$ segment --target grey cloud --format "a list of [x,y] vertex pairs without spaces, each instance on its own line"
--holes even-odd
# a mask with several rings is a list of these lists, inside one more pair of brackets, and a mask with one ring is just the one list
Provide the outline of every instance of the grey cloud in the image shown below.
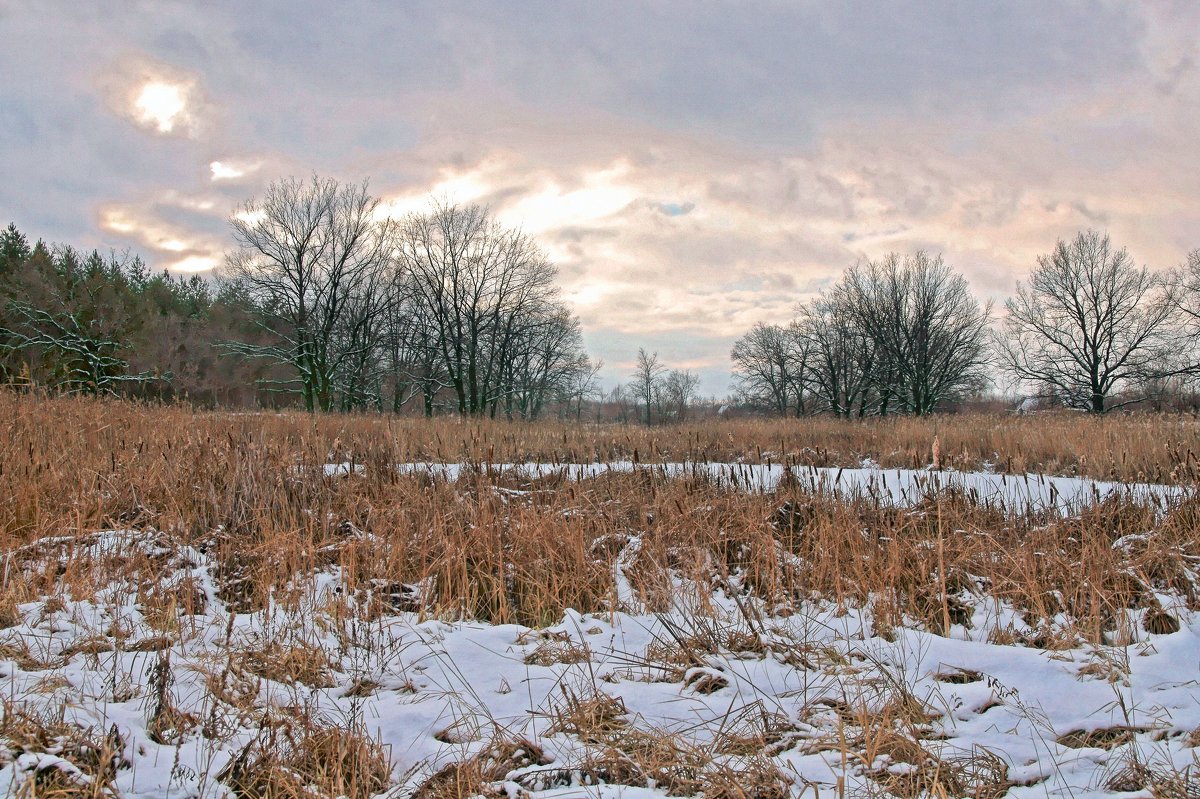
[[[784,144],[800,140],[829,113],[847,105],[902,112],[934,103],[951,108],[968,103],[1004,116],[1025,108],[1032,96],[1025,88],[1050,82],[1068,86],[1091,85],[1130,66],[1136,56],[1130,31],[1138,25],[1128,10],[1115,6],[1068,7],[1026,3],[980,9],[955,3],[935,3],[919,7],[763,5],[750,9],[735,4],[706,6],[533,3],[449,5],[429,2],[382,8],[378,4],[346,3],[303,11],[293,3],[207,4],[204,14],[132,8],[108,22],[131,32],[138,45],[155,55],[214,70],[214,86],[275,94],[270,103],[281,111],[298,110],[288,100],[297,93],[333,112],[345,90],[405,113],[393,99],[429,92],[497,92],[538,108],[572,111],[588,107],[681,132],[702,125],[738,138]],[[268,114],[255,123],[262,133],[288,136]],[[296,132],[314,131],[308,118]],[[209,34],[211,41],[201,42],[194,29]],[[79,24],[88,17],[63,12]]]
[[[706,391],[724,390],[729,342],[740,326],[789,318],[792,308],[861,257],[924,246],[940,250],[987,296],[1001,297],[1055,239],[1087,225],[1104,225],[1146,263],[1169,266],[1194,246],[1200,187],[1193,140],[1200,118],[1196,9],[1183,5],[998,3],[686,4],[417,2],[385,6],[373,3],[127,3],[99,8],[64,1],[7,4],[0,90],[0,225],[12,220],[31,233],[86,246],[145,247],[153,266],[172,262],[180,253],[153,249],[167,231],[185,238],[187,252],[218,252],[228,241],[227,214],[277,176],[318,171],[351,180],[371,175],[373,189],[389,197],[424,192],[448,174],[478,174],[478,199],[503,213],[546,191],[555,213],[574,195],[611,190],[620,196],[545,224],[523,219],[561,262],[564,292],[578,292],[588,343],[606,360],[630,359],[641,344],[704,367]],[[102,80],[126,58],[142,59],[196,79],[211,103],[205,126],[193,139],[168,139],[136,128],[105,102]],[[230,182],[210,181],[210,162],[262,162],[260,170]],[[129,234],[101,227],[104,211],[123,208],[141,228]]]
[[567,226],[555,230],[549,233],[547,237],[563,243],[576,244],[581,244],[590,240],[603,239],[611,240],[620,236],[618,231],[610,229],[580,226]]

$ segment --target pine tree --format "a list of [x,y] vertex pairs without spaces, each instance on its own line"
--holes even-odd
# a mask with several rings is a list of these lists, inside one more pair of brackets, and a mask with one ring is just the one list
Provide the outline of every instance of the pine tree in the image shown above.
[[17,267],[30,257],[31,249],[28,240],[16,227],[14,223],[10,223],[0,234],[0,276],[8,275],[15,271]]

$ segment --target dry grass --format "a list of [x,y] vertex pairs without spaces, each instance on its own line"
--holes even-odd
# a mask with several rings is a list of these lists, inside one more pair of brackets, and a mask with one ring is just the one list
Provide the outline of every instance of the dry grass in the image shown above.
[[546,641],[541,643],[525,657],[525,663],[531,665],[549,666],[559,664],[575,664],[587,662],[591,659],[591,653],[587,645],[580,645],[567,641]]
[[284,683],[300,683],[312,688],[328,688],[334,685],[329,657],[322,648],[302,640],[271,641],[257,641],[250,645],[240,646],[233,651],[233,663],[235,668],[262,678]]
[[1145,730],[1121,726],[1117,726],[1090,730],[1073,730],[1058,737],[1057,742],[1061,746],[1078,749],[1083,748],[1098,748],[1109,750],[1128,743],[1132,741],[1137,733]]
[[240,799],[367,799],[388,788],[392,778],[390,758],[385,748],[366,734],[358,723],[318,718],[302,717],[282,720],[264,727],[261,733],[232,758],[217,777]]
[[560,698],[546,714],[550,724],[543,735],[568,737],[584,745],[564,761],[550,761],[539,746],[523,738],[502,733],[472,756],[444,766],[424,781],[413,795],[433,799],[507,795],[503,784],[512,782],[530,791],[602,785],[656,786],[672,796],[702,796],[708,799],[781,799],[789,795],[791,782],[770,760],[771,754],[781,752],[780,743],[796,731],[781,718],[765,712],[743,714],[714,739],[703,744],[680,732],[647,725],[627,710],[623,702],[592,686],[579,690],[563,686]]
[[581,696],[579,692],[564,686],[562,699],[551,714],[553,722],[547,731],[549,735],[562,733],[576,736],[586,743],[597,743],[611,740],[621,734],[628,725],[628,711],[620,697],[614,697],[595,689],[588,695]]
[[[612,474],[575,484],[555,475],[530,481],[490,467],[491,459],[575,459],[692,457],[845,461],[869,454],[887,464],[938,433],[944,452],[965,451],[963,466],[1000,451],[1000,463],[1129,478],[1189,475],[1200,439],[1191,420],[1180,417],[1059,417],[932,420],[736,422],[657,430],[267,414],[224,414],[75,399],[43,400],[3,392],[4,435],[0,437],[0,541],[11,558],[0,593],[0,621],[15,621],[17,604],[65,590],[78,599],[122,575],[166,644],[189,615],[203,611],[204,596],[188,583],[163,588],[157,580],[177,565],[179,548],[192,545],[216,559],[220,599],[241,613],[263,608],[269,597],[286,606],[292,577],[339,566],[348,596],[374,596],[374,613],[409,611],[542,626],[559,618],[565,607],[591,613],[615,608],[614,565],[635,537],[640,547],[624,572],[648,610],[664,610],[676,602],[677,577],[734,593],[746,590],[780,605],[817,594],[840,604],[870,605],[878,631],[912,618],[934,633],[977,624],[983,594],[1016,607],[1034,633],[997,631],[998,637],[1048,648],[1081,637],[1099,642],[1123,629],[1126,610],[1145,608],[1144,630],[1169,633],[1177,619],[1158,605],[1153,592],[1177,593],[1193,608],[1200,600],[1191,576],[1199,557],[1200,499],[1167,513],[1115,499],[1070,518],[1007,515],[948,492],[912,509],[810,496],[786,485],[769,496],[732,490],[698,476],[670,479],[654,473]],[[321,665],[290,647],[244,665],[261,675],[280,655],[291,678],[317,686],[327,683]],[[92,531],[119,523],[142,530],[143,546],[79,558]],[[395,471],[392,464],[423,458],[475,463],[457,482]],[[353,460],[361,472],[327,477],[323,463]],[[572,658],[549,645],[531,661]],[[1054,618],[1071,620],[1069,633],[1045,627]],[[58,543],[24,546],[52,535]],[[699,665],[689,654],[678,666]]]
[[[261,465],[318,467],[329,461],[353,461],[370,471],[405,461],[439,461],[479,464],[528,461],[545,463],[635,460],[645,463],[676,461],[772,462],[824,466],[856,466],[868,456],[884,467],[921,467],[931,463],[931,443],[937,435],[945,468],[977,469],[988,463],[1001,472],[1071,474],[1128,481],[1191,482],[1199,470],[1200,426],[1191,416],[1137,415],[1095,418],[1074,414],[1028,416],[958,416],[843,421],[822,417],[799,420],[734,420],[656,429],[547,422],[534,425],[455,419],[418,420],[371,416],[314,416],[298,413],[228,413],[141,406],[117,401],[41,398],[6,392],[0,394],[0,418],[3,423],[3,494],[16,500],[0,519],[0,529],[17,532],[51,511],[78,505],[79,520],[91,529],[106,525],[162,527],[180,509],[161,500],[165,489],[189,489],[176,501],[188,509],[207,511],[233,533],[238,523],[253,522],[255,498],[273,493],[282,472],[263,482]],[[10,493],[17,485],[34,492]]]
[[130,767],[125,758],[125,742],[114,727],[108,731],[83,727],[66,721],[63,706],[58,712],[34,711],[5,700],[0,721],[0,741],[9,760],[25,754],[38,755],[30,769],[18,775],[14,787],[18,797],[57,799],[98,799],[117,796],[113,784],[119,770]]
[[[228,650],[203,678],[207,705],[182,707],[172,693],[171,653],[210,598],[185,576],[195,552],[213,560],[218,603],[238,614],[261,610],[303,619],[305,576],[337,574],[339,603],[321,612],[335,621],[372,623],[397,612],[543,627],[575,612],[694,609],[686,623],[662,617],[663,637],[624,664],[631,678],[671,681],[694,696],[723,691],[731,679],[719,659],[774,659],[806,669],[852,673],[850,657],[774,636],[764,612],[785,616],[814,598],[836,608],[864,608],[876,634],[914,625],[940,635],[968,631],[1000,643],[1051,648],[1122,641],[1178,631],[1184,609],[1200,609],[1200,499],[1165,510],[1115,498],[1070,516],[1006,513],[947,491],[905,508],[808,494],[795,484],[756,494],[694,475],[672,479],[648,470],[572,482],[558,475],[532,479],[494,468],[506,461],[709,460],[855,466],[866,456],[886,466],[924,466],[935,434],[952,464],[1191,484],[1197,475],[1200,429],[1187,417],[984,417],[860,422],[735,421],[666,429],[216,413],[72,399],[50,401],[0,392],[0,546],[7,556],[0,586],[0,631],[34,614],[48,625],[70,604],[107,592],[130,597],[145,623],[136,638],[119,624],[78,637],[64,649],[36,650],[18,639],[0,639],[0,656],[27,671],[56,669],[71,658],[137,651],[156,663],[144,703],[153,742],[174,746],[194,733],[227,744],[249,724],[261,732],[226,765],[219,778],[238,797],[371,796],[392,784],[388,754],[358,726],[297,714],[281,717],[261,707],[260,690],[271,681],[295,692],[334,686],[343,659],[314,639],[282,633],[252,639],[229,617]],[[535,742],[475,728],[469,741],[448,728],[444,737],[475,752],[430,774],[414,795],[436,799],[496,794],[508,778],[529,790],[611,783],[660,786],[672,794],[724,799],[774,799],[795,791],[770,758],[792,747],[841,752],[848,769],[892,796],[1001,796],[1010,785],[1004,761],[985,751],[945,758],[927,740],[935,714],[896,683],[878,693],[807,708],[806,727],[761,707],[746,708],[705,741],[646,725],[620,701],[599,690],[566,690],[551,710],[549,733],[578,745],[579,758],[551,764]],[[11,751],[53,751],[71,767],[33,776],[37,796],[105,796],[121,763],[118,741],[6,706],[0,730]],[[531,632],[517,642],[531,666],[586,665],[593,653],[574,637]],[[394,464],[421,460],[468,463],[458,481],[397,471]],[[737,600],[744,613],[735,625],[706,617],[716,593]],[[372,696],[381,684],[356,673],[344,697]],[[1063,746],[1123,745],[1080,732],[1064,736]],[[949,686],[980,680],[975,672],[948,669],[935,678]],[[118,546],[103,547],[95,530],[129,530]],[[1141,780],[1163,796],[1178,782],[1162,776]],[[323,464],[348,461],[361,468],[327,476]]]
[[505,790],[497,785],[515,770],[548,764],[540,747],[526,739],[498,736],[495,740],[470,758],[444,766],[420,784],[413,794],[414,799],[466,799],[470,797],[504,797],[509,795]]
[[931,744],[941,737],[932,726],[938,714],[914,696],[899,681],[889,681],[885,686],[847,683],[847,692],[841,700],[823,700],[807,708],[804,715],[815,731],[799,742],[804,752],[833,752],[840,756],[845,770],[869,779],[867,795],[904,798],[957,796],[998,799],[1012,786],[1006,761],[995,753],[981,747],[949,755],[942,754]]

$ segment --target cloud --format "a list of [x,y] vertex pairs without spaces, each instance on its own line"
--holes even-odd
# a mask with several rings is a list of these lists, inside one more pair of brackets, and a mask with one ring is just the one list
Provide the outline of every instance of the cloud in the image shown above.
[[213,160],[209,165],[212,181],[237,181],[258,171],[262,166],[262,162],[258,161],[226,160]]
[[187,95],[190,88],[185,84],[177,84],[154,80],[150,80],[142,84],[137,90],[132,109],[138,121],[160,133],[171,133],[188,111]]
[[[218,204],[210,198],[180,195],[174,192],[166,192],[154,200],[137,203],[115,203],[102,206],[98,211],[97,222],[98,229],[134,243],[140,252],[147,257],[153,267],[184,272],[206,272],[217,268],[222,262],[225,243],[215,228]],[[206,225],[197,224],[197,213],[200,220],[212,220]],[[171,217],[183,213],[182,221],[173,221]]]
[[96,77],[97,83],[110,111],[148,133],[164,136],[199,138],[214,121],[215,108],[202,87],[198,76],[167,63],[158,61],[143,54],[130,53],[118,59]]
[[427,208],[431,197],[488,204],[500,220],[531,232],[559,265],[563,290],[582,316],[587,342],[617,381],[640,345],[659,351],[666,363],[703,368],[705,392],[722,393],[728,385],[728,349],[734,338],[757,321],[781,321],[858,259],[919,247],[942,252],[984,298],[1002,299],[1055,241],[1085,227],[1104,226],[1143,263],[1169,267],[1196,245],[1200,176],[1193,138],[1200,121],[1200,9],[1185,5],[999,3],[982,10],[947,1],[898,10],[875,4],[656,4],[623,10],[537,1],[513,6],[416,2],[390,7],[352,0],[335,10],[313,3],[122,5],[100,12],[65,2],[14,11],[6,19],[8,47],[0,51],[0,158],[9,168],[0,186],[0,212],[34,234],[90,246],[135,246],[157,267],[204,269],[230,245],[227,216],[275,178],[316,172],[354,181],[369,177],[385,214],[398,216]]
[[192,273],[203,273],[210,272],[219,266],[220,262],[220,258],[209,255],[190,255],[179,260],[169,265],[168,268],[175,272]]

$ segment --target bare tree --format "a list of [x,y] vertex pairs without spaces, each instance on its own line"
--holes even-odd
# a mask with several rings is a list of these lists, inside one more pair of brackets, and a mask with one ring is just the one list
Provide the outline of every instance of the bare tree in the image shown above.
[[334,382],[340,401],[341,410],[348,411],[371,407],[382,411],[384,378],[387,372],[384,344],[389,319],[388,308],[395,305],[396,289],[394,285],[369,287],[350,293],[346,303],[343,322],[335,327],[331,350],[342,355],[335,362]]
[[735,389],[744,400],[757,405],[766,405],[781,415],[786,415],[793,409],[798,417],[804,411],[804,396],[808,379],[809,358],[812,344],[794,325],[788,327],[759,323],[735,342],[730,355],[734,365]]
[[652,410],[661,392],[663,376],[667,370],[659,361],[657,353],[649,354],[643,348],[639,348],[637,362],[631,375],[633,379],[628,389],[642,404],[644,408],[644,422],[648,427],[652,422]]
[[661,393],[669,412],[675,420],[681,422],[686,419],[689,406],[695,397],[699,384],[699,376],[689,370],[682,370],[676,369],[670,371],[663,380]]
[[[331,410],[340,387],[356,404],[360,398],[379,320],[396,300],[394,224],[375,215],[379,201],[368,193],[366,184],[340,185],[337,181],[313,176],[308,182],[291,178],[271,184],[261,200],[247,202],[231,220],[237,249],[227,256],[227,273],[251,301],[262,326],[277,340],[271,344],[232,342],[229,348],[248,356],[266,358],[292,367],[307,410]],[[349,378],[350,384],[339,386],[339,378]]]
[[809,385],[820,407],[840,417],[865,416],[869,409],[880,410],[880,395],[876,385],[879,375],[875,339],[857,325],[855,317],[849,309],[846,293],[836,289],[801,307],[796,325],[800,334],[807,343]]
[[941,258],[919,252],[903,258],[893,253],[879,261],[866,261],[849,269],[843,279],[846,307],[861,331],[872,337],[876,353],[876,376],[887,375],[887,382],[875,381],[877,391],[895,396],[903,411],[917,415],[932,413],[941,402],[980,388],[986,380],[985,367],[989,364],[988,337],[990,306],[981,306],[971,293],[965,279],[945,265]]
[[1169,286],[1171,290],[1170,302],[1176,306],[1192,329],[1200,332],[1200,248],[1189,252],[1185,262],[1170,275]]
[[401,297],[387,316],[382,341],[391,392],[391,410],[397,414],[414,398],[420,397],[424,416],[433,416],[437,395],[444,389],[449,388],[450,384],[442,367],[440,349],[436,340],[436,326],[422,305],[410,301],[406,288],[401,288]]
[[1113,402],[1113,394],[1121,389],[1142,387],[1148,379],[1161,374],[1168,347],[1172,307],[1161,280],[1144,268],[1138,268],[1125,249],[1114,250],[1107,234],[1086,230],[1069,242],[1060,240],[1051,255],[1038,257],[1038,266],[1006,304],[1008,314],[1001,343],[1005,361],[1015,377],[1024,382],[1052,387],[1058,399],[1068,406],[1098,414],[1137,400],[1136,396]]
[[490,218],[487,208],[436,203],[429,213],[412,215],[405,220],[401,240],[402,259],[408,273],[408,296],[423,318],[429,319],[431,338],[440,356],[440,367],[455,393],[460,413],[475,415],[496,414],[502,400],[514,391],[512,365],[529,334],[529,326],[544,323],[560,310],[554,281],[558,272],[532,240],[520,231],[505,229]]
[[612,406],[615,421],[622,423],[628,423],[636,409],[636,397],[631,397],[631,392],[628,387],[618,383],[613,388],[603,400]]
[[1200,338],[1200,248],[1189,252],[1185,263],[1168,274],[1166,298],[1173,308],[1173,324],[1179,345],[1171,349],[1170,359],[1163,364],[1164,377],[1171,376],[1185,379],[1193,379],[1200,375],[1200,364],[1197,360],[1196,343]]
[[[604,393],[598,375],[605,365],[602,359],[593,361],[588,358],[584,367],[575,371],[570,387],[569,397],[574,407],[574,414],[577,421],[582,420],[584,403],[590,400],[599,401],[603,399]],[[566,410],[570,411],[570,404]]]
[[542,415],[548,403],[556,401],[563,406],[569,405],[577,388],[578,376],[592,370],[583,345],[579,320],[562,305],[552,304],[528,316],[522,327],[522,333],[514,343],[504,368],[504,405],[507,418],[514,418],[514,413],[525,419],[535,419]]

